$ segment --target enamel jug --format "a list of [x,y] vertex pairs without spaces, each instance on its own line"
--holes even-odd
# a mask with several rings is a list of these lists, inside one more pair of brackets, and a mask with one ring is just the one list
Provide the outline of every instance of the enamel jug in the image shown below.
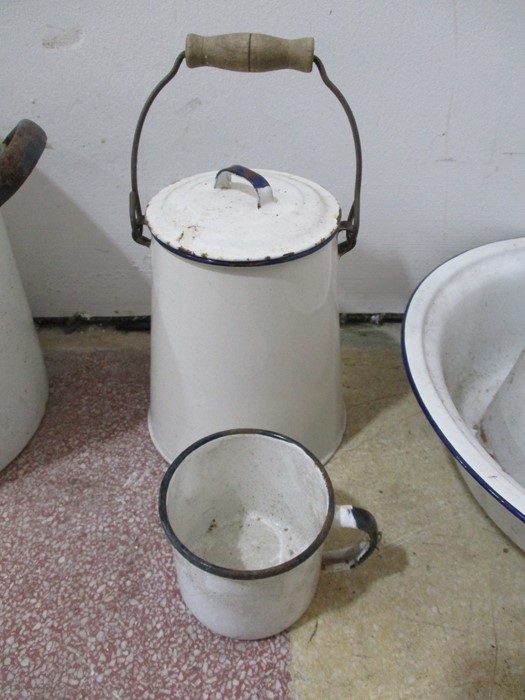
[[[150,433],[157,450],[170,462],[184,449],[205,435],[231,429],[254,428],[285,434],[306,446],[323,464],[331,457],[342,439],[346,421],[342,390],[336,281],[339,257],[355,245],[359,222],[359,198],[361,179],[361,148],[355,119],[344,97],[328,78],[322,62],[313,53],[313,39],[286,40],[254,34],[237,34],[214,37],[187,36],[186,47],[170,72],[154,89],[140,115],[133,145],[130,208],[133,239],[151,248],[152,270]],[[184,61],[191,68],[206,66],[252,72],[289,68],[309,72],[315,63],[323,81],[338,98],[350,122],[356,151],[355,199],[347,220],[342,221],[340,207],[332,195],[319,185],[296,175],[264,169],[252,169],[236,164],[182,179],[162,189],[142,212],[137,187],[137,158],[140,136],[146,115],[157,94],[175,75]],[[151,229],[151,240],[143,234],[144,223]]]
[[[9,464],[27,444],[37,429],[44,414],[48,395],[48,380],[44,360],[29,306],[18,270],[5,223],[0,213],[0,440],[0,470]],[[45,147],[47,134],[31,120],[21,120],[0,145],[0,207],[16,193],[36,165]]]

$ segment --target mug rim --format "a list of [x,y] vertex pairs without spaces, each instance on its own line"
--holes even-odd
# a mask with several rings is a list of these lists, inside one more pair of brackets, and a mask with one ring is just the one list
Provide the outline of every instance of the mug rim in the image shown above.
[[[294,439],[279,433],[268,430],[247,428],[220,431],[209,435],[195,442],[178,455],[168,468],[163,478],[160,486],[158,507],[160,520],[165,533],[171,543],[180,554],[192,564],[204,571],[224,578],[240,580],[254,580],[268,578],[285,573],[293,569],[308,559],[318,550],[325,540],[332,526],[335,510],[335,497],[332,483],[326,470],[318,458],[303,445]],[[322,526],[316,538],[302,552],[286,561],[273,566],[261,569],[235,569],[214,564],[198,556],[177,537],[169,521],[167,510],[167,493],[171,480],[177,469],[190,454],[209,442],[232,435],[261,435],[286,442],[300,448],[320,473],[323,478],[328,497],[328,506],[326,516]]]

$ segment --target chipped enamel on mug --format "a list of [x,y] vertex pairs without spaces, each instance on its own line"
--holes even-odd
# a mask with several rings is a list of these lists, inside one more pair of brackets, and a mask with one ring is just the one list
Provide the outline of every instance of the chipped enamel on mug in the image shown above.
[[[276,433],[259,430],[232,430],[211,435],[191,445],[168,468],[160,487],[159,510],[161,523],[174,550],[178,583],[183,600],[194,616],[215,633],[239,639],[261,639],[283,632],[301,617],[312,601],[322,568],[349,570],[361,563],[375,550],[378,540],[378,531],[375,519],[368,511],[348,505],[336,506],[331,481],[319,460],[298,442]],[[332,526],[362,530],[365,537],[346,548],[323,552],[323,545]]]

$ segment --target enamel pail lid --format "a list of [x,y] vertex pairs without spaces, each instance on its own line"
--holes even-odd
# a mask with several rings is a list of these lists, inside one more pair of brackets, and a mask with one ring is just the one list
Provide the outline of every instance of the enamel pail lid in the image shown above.
[[157,241],[176,254],[203,262],[240,265],[267,264],[282,262],[309,254],[326,244],[336,234],[340,216],[340,208],[334,197],[319,185],[296,175],[268,170],[252,171],[241,166],[232,166],[221,171],[203,173],[183,179],[163,189],[153,197],[146,210],[146,222]]

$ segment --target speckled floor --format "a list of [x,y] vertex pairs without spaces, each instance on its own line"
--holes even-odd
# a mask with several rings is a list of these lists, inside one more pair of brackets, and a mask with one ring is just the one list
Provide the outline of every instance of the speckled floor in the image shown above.
[[344,442],[328,466],[339,501],[358,503],[374,512],[384,533],[381,547],[365,565],[351,573],[322,573],[317,595],[307,614],[287,633],[263,642],[237,642],[212,635],[188,613],[179,598],[170,547],[159,526],[156,508],[158,486],[166,467],[149,440],[146,422],[149,359],[147,334],[95,331],[67,334],[57,331],[41,331],[52,390],[44,421],[28,447],[0,476],[1,532],[0,689],[1,700],[75,700],[168,698],[230,700],[238,698],[304,700],[321,698],[525,699],[525,609],[522,592],[525,575],[525,556],[488,520],[467,491],[451,459],[427,423],[409,389],[400,358],[397,326],[377,328],[358,327],[342,333],[345,394],[349,420]]

